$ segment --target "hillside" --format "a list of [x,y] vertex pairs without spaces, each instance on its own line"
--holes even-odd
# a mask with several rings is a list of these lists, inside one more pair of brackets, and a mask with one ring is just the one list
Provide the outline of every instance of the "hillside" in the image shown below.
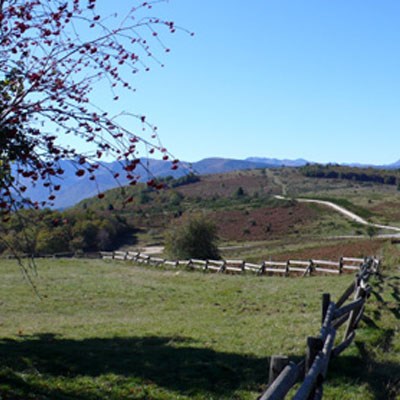
[[[113,207],[113,211],[122,214],[137,230],[138,246],[162,244],[165,229],[179,222],[190,214],[202,213],[217,224],[222,246],[246,245],[239,252],[253,259],[265,255],[302,251],[302,255],[306,257],[306,249],[323,248],[326,255],[339,256],[341,252],[351,252],[351,247],[358,255],[374,254],[378,251],[379,245],[369,239],[366,227],[353,222],[325,207],[312,204],[299,203],[295,201],[279,201],[273,196],[284,193],[289,196],[297,196],[327,198],[340,204],[372,221],[384,223],[399,224],[400,220],[392,206],[398,195],[396,186],[367,182],[350,182],[345,180],[305,177],[298,168],[262,169],[201,176],[198,181],[172,187],[174,180],[166,180],[170,188],[157,192],[142,186],[134,188],[126,188],[125,196],[133,195],[132,203],[122,204],[119,190],[108,191],[102,202],[95,198],[79,203],[75,209],[105,210],[110,203]],[[341,244],[343,236],[348,237],[346,250]],[[241,255],[234,251],[234,255]]]
[[[106,191],[103,200],[96,196],[83,200],[74,207],[63,211],[47,211],[26,215],[32,224],[28,235],[22,231],[18,219],[13,218],[2,234],[22,252],[40,254],[67,252],[139,248],[155,245],[163,246],[165,233],[171,227],[196,214],[202,214],[216,223],[221,248],[224,256],[245,257],[251,261],[300,252],[302,257],[307,257],[307,251],[336,258],[345,253],[360,256],[378,254],[382,243],[377,240],[371,241],[369,236],[390,233],[377,230],[368,230],[367,226],[359,224],[324,206],[292,200],[278,200],[275,195],[283,195],[289,198],[304,197],[331,201],[372,222],[387,225],[399,226],[400,214],[397,207],[398,191],[396,185],[376,182],[312,176],[306,176],[302,168],[280,168],[262,168],[207,175],[185,175],[179,178],[166,177],[161,180],[166,189],[156,191],[143,184]],[[347,248],[342,246],[345,237]],[[387,172],[381,171],[383,177]],[[128,197],[131,201],[126,203]]]
[[[88,175],[81,177],[76,176],[76,168],[71,161],[60,161],[60,166],[64,171],[63,177],[60,181],[61,188],[54,203],[54,208],[60,209],[70,207],[84,199],[98,195],[99,191],[103,192],[114,188],[123,186],[129,184],[122,167],[119,162],[101,163],[102,167],[97,170],[95,181],[90,180]],[[154,177],[161,178],[169,176],[174,178],[178,178],[187,174],[192,171],[200,175],[206,174],[223,173],[239,170],[244,170],[264,167],[269,168],[276,166],[276,163],[257,162],[219,158],[209,158],[194,163],[182,162],[177,170],[171,169],[172,163],[160,160],[143,158],[135,171],[135,175],[139,176],[139,182],[145,182]],[[41,201],[47,198],[49,194],[48,189],[39,183],[33,186],[27,179],[25,183],[28,188],[26,193],[28,197],[35,201]],[[118,179],[114,178],[116,174],[119,175]]]
[[[140,177],[139,181],[144,182],[153,177],[164,178],[168,176],[178,178],[187,174],[191,171],[199,175],[217,174],[261,168],[305,167],[307,164],[316,165],[303,159],[292,160],[286,159],[281,160],[273,158],[250,157],[245,160],[241,160],[213,157],[194,162],[182,161],[178,170],[171,169],[171,162],[146,158],[142,159],[135,172]],[[76,169],[70,161],[60,161],[60,167],[65,171],[60,181],[61,189],[56,198],[54,208],[59,209],[71,207],[80,201],[97,195],[99,191],[103,192],[118,187],[126,185],[128,182],[124,175],[121,164],[117,162],[102,163],[103,167],[97,170],[96,181],[91,181],[88,176],[76,177]],[[39,183],[33,186],[29,181],[24,181],[28,188],[26,194],[33,200],[41,201],[49,196],[48,190]],[[376,166],[372,169],[380,174],[379,170],[394,170],[398,168],[398,162],[385,166]],[[115,179],[114,174],[119,174],[119,178]],[[393,174],[389,171],[386,175]]]

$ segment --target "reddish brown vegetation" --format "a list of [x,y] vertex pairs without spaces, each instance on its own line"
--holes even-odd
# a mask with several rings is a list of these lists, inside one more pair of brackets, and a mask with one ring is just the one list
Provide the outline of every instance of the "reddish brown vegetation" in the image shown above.
[[192,198],[198,197],[207,198],[211,198],[215,196],[224,197],[230,197],[234,194],[235,190],[241,187],[244,191],[245,194],[252,195],[256,193],[273,194],[280,194],[281,192],[280,188],[275,185],[273,181],[259,171],[247,171],[225,174],[219,174],[203,176],[201,177],[201,181],[185,186],[179,187],[178,191],[182,193],[185,197]]
[[391,202],[386,202],[380,203],[380,204],[369,208],[369,210],[373,212],[375,214],[388,219],[390,221],[400,221],[400,210],[398,206],[398,203],[393,201],[389,201]]
[[300,231],[317,216],[317,212],[303,204],[297,204],[291,207],[262,208],[245,211],[238,210],[213,212],[209,215],[212,220],[217,222],[219,235],[225,240],[235,240],[239,241],[248,240],[261,240],[280,237],[292,234]]
[[380,249],[382,248],[383,242],[375,240],[358,240],[354,241],[343,241],[339,243],[336,243],[321,245],[317,247],[308,248],[294,251],[286,251],[284,253],[274,256],[274,259],[279,260],[296,259],[305,260],[313,258],[314,259],[322,259],[336,261],[342,256],[355,257],[363,257],[377,255],[379,256]]

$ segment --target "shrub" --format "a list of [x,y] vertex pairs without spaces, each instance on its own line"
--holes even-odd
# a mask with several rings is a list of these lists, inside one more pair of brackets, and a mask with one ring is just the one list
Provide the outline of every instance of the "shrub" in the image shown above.
[[188,259],[192,258],[207,259],[219,259],[220,257],[217,242],[218,238],[216,225],[209,221],[204,217],[200,216],[196,216],[185,220],[178,226],[168,231],[166,235],[165,248],[167,253],[171,256],[180,259]]
[[40,230],[37,237],[36,252],[40,254],[51,254],[67,252],[69,251],[69,237],[68,230],[63,227],[55,227],[57,228],[49,229],[45,228]]
[[238,187],[234,193],[234,196],[238,198],[242,197],[246,194],[245,193],[244,189],[240,186],[241,187]]
[[378,234],[378,228],[372,225],[369,225],[366,230],[367,234],[369,237],[371,239]]

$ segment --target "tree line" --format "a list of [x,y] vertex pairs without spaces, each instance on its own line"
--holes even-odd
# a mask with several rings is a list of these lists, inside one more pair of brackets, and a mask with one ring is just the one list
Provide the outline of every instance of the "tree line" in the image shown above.
[[33,256],[72,252],[74,253],[91,252],[114,249],[125,235],[133,232],[133,227],[129,225],[124,217],[110,212],[95,212],[91,210],[83,210],[53,211],[48,208],[40,211],[30,210],[24,210],[12,215],[9,221],[0,225],[0,234],[3,238],[0,242],[0,253],[6,254],[10,248],[15,252]]
[[391,185],[397,185],[399,188],[400,182],[400,178],[397,172],[387,171],[381,171],[371,168],[365,169],[353,168],[335,165],[322,165],[316,164],[314,165],[307,165],[300,168],[302,174],[307,177],[315,178],[336,179],[349,180],[359,182],[367,182]]

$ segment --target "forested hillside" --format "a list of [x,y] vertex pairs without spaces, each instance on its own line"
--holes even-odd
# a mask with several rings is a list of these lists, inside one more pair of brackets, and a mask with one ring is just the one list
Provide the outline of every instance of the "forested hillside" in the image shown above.
[[317,178],[338,179],[355,181],[360,182],[370,182],[391,185],[399,185],[400,181],[400,175],[398,170],[382,170],[371,168],[358,168],[327,164],[328,165],[315,164],[311,165],[307,165],[299,169],[304,176],[308,177]]

